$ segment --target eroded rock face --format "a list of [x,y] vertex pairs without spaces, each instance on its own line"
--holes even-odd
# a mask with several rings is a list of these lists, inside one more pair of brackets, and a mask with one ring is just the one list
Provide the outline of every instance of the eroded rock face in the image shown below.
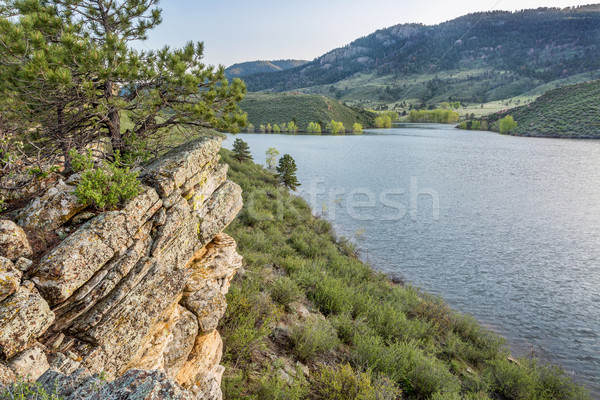
[[0,220],[0,256],[5,257],[13,261],[14,261],[21,257],[28,257],[32,255],[32,250],[25,233],[21,227],[11,221],[5,220]]
[[[235,241],[221,232],[235,217],[242,205],[241,188],[226,179],[227,166],[218,163],[221,138],[204,138],[174,150],[145,168],[143,191],[121,210],[101,213],[86,222],[35,265],[20,262],[28,280],[21,284],[21,272],[8,260],[5,268],[0,258],[0,297],[6,296],[0,303],[0,349],[8,364],[22,355],[41,351],[48,358],[42,367],[51,369],[39,379],[42,383],[51,373],[57,379],[77,381],[77,388],[64,396],[79,396],[86,391],[94,374],[103,373],[108,379],[116,379],[110,386],[111,392],[123,398],[172,398],[220,399],[222,340],[215,329],[226,308],[225,295],[236,269],[241,266],[241,257],[237,254]],[[60,182],[19,213],[24,223],[44,229],[59,227],[67,221],[77,217],[79,210],[68,199],[71,180]],[[42,205],[64,207],[42,223]],[[18,373],[22,375],[32,368],[21,362]],[[11,283],[2,284],[2,276],[11,276]],[[134,370],[155,370],[149,373]]]

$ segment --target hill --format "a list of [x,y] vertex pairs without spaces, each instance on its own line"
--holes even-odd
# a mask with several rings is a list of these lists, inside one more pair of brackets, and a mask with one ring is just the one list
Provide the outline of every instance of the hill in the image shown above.
[[581,138],[600,138],[600,80],[562,87],[550,91],[541,96],[531,103],[526,105],[498,112],[477,120],[480,123],[485,121],[491,129],[498,130],[498,121],[508,115],[512,116],[517,123],[517,127],[509,134],[524,136]]
[[300,66],[307,63],[309,61],[301,60],[276,60],[272,61],[257,61],[238,63],[226,68],[225,73],[228,78],[242,77],[250,74],[261,73],[266,73],[270,72],[281,71]]
[[[568,9],[546,8],[516,12],[497,11],[471,14],[437,25],[405,24],[379,30],[370,35],[358,39],[344,47],[336,49],[304,65],[284,71],[252,74],[244,78],[251,91],[265,90],[282,91],[302,88],[317,93],[329,90],[337,99],[356,100],[361,97],[384,104],[405,100],[412,100],[429,103],[444,100],[482,103],[516,96],[544,84],[578,74],[600,70],[600,53],[596,50],[600,39],[600,12],[597,5]],[[365,87],[359,83],[377,81]]]
[[373,126],[375,114],[357,108],[349,107],[336,100],[320,95],[310,95],[298,93],[248,93],[245,98],[240,104],[240,108],[248,114],[248,122],[252,124],[257,128],[261,125],[286,123],[294,119],[301,131],[305,131],[310,122],[320,122],[323,128],[331,120],[343,122],[346,129],[351,129],[355,122],[361,123],[365,128]]

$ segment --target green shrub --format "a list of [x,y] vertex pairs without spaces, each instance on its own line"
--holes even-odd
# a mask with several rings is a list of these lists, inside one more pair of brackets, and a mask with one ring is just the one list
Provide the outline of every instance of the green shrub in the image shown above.
[[278,318],[281,313],[280,309],[270,301],[270,297],[260,291],[260,281],[246,279],[232,286],[227,296],[228,307],[225,315],[220,322],[220,331],[224,339],[224,356],[226,360],[237,363],[249,361],[251,353],[256,350],[264,347],[266,338],[271,332],[271,326]]
[[308,383],[304,377],[302,371],[298,370],[293,374],[287,374],[280,368],[276,364],[275,368],[269,368],[263,371],[256,392],[259,400],[296,400],[305,399],[308,393]]
[[573,383],[563,370],[556,366],[546,365],[548,366],[537,366],[537,371],[539,382],[539,387],[542,395],[549,399],[567,399],[571,400],[580,399],[582,400],[591,398],[589,394],[584,388]]
[[485,372],[490,381],[492,390],[508,399],[514,400],[525,399],[554,400],[580,400],[591,399],[589,393],[582,387],[574,384],[559,367],[551,366],[539,366],[535,360],[525,359],[519,359],[516,363],[505,358],[499,358],[489,363],[489,367]]
[[507,399],[514,400],[535,399],[535,389],[536,383],[534,378],[525,368],[504,358],[499,358],[491,362],[487,372],[487,376],[491,384],[492,390]]
[[64,398],[57,394],[58,388],[50,392],[49,392],[38,383],[30,383],[19,381],[6,386],[0,384],[0,400],[61,400]]
[[223,398],[230,400],[250,399],[251,398],[243,395],[247,387],[247,377],[244,370],[237,370],[233,367],[226,363],[225,367],[226,367],[225,373],[222,380],[221,391],[222,389]]
[[302,297],[302,292],[296,283],[288,277],[281,277],[274,280],[271,286],[270,290],[271,296],[274,301],[284,306],[286,306],[292,302],[297,300]]
[[408,359],[409,365],[409,378],[411,390],[421,398],[425,398],[430,396],[437,392],[441,392],[447,395],[459,392],[460,384],[457,378],[451,374],[446,365],[438,359],[428,356],[419,349],[411,353],[411,357]]
[[384,379],[374,379],[371,372],[364,372],[356,371],[348,364],[343,365],[325,366],[321,366],[314,375],[313,380],[314,385],[313,389],[316,399],[331,400],[383,400],[387,399],[391,400],[400,398],[401,394],[401,390],[388,380]]
[[463,400],[463,398],[459,393],[455,392],[449,392],[451,393],[445,392],[436,392],[428,399],[433,400]]
[[312,317],[307,319],[304,323],[299,323],[292,328],[291,339],[295,354],[303,361],[311,360],[332,350],[339,346],[340,343],[335,330],[329,321],[316,317]]
[[362,333],[371,331],[366,322],[363,318],[353,319],[351,315],[347,313],[332,316],[328,317],[332,325],[336,329],[339,339],[344,343],[352,345],[356,334],[358,333]]
[[119,153],[115,152],[114,162],[104,160],[99,167],[95,167],[89,152],[87,156],[82,156],[72,153],[72,163],[74,170],[81,171],[81,177],[77,186],[75,193],[80,203],[91,205],[102,210],[115,208],[119,204],[132,198],[140,193],[140,183],[137,178],[139,172],[133,172],[127,167],[122,165]]

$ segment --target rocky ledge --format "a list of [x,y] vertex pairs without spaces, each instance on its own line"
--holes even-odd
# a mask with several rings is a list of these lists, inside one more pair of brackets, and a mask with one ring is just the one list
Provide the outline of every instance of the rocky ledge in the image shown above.
[[[242,260],[234,240],[222,232],[242,207],[241,188],[226,179],[227,166],[219,163],[220,137],[206,137],[173,150],[143,169],[143,191],[120,210],[93,214],[78,204],[73,192],[78,176],[64,180],[58,179],[38,197],[13,215],[16,223],[6,220],[0,221],[0,383],[5,385],[19,378],[62,387],[64,397],[80,398],[99,377],[113,382],[103,388],[122,398],[169,398],[220,399],[222,341],[216,327],[226,308],[225,297],[231,280]],[[51,231],[65,239],[38,261],[31,261],[32,249],[25,233]]]

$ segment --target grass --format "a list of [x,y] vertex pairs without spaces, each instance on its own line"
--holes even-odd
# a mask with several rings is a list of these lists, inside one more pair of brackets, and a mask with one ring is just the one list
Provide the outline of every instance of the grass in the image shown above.
[[[313,216],[307,203],[279,186],[273,173],[255,164],[235,162],[228,150],[222,150],[222,160],[230,165],[229,178],[242,186],[246,205],[226,231],[237,240],[239,253],[244,256],[244,273],[237,276],[227,297],[229,305],[220,327],[224,341],[226,370],[222,387],[226,399],[295,398],[323,399],[370,398],[435,399],[590,399],[584,389],[576,385],[558,368],[543,366],[532,360],[522,359],[512,362],[502,339],[479,325],[473,318],[450,309],[443,301],[411,286],[395,284],[388,277],[373,270],[358,259],[351,244],[336,237],[329,223]],[[301,368],[304,373],[292,373],[293,368]],[[281,366],[274,365],[272,360],[282,360]]]
[[248,114],[248,122],[254,125],[255,132],[259,132],[259,126],[269,124],[273,125],[287,123],[294,119],[301,132],[305,132],[310,122],[320,122],[324,134],[326,124],[333,120],[342,122],[347,131],[351,130],[354,123],[358,122],[366,128],[373,126],[375,115],[361,109],[349,107],[331,98],[320,95],[309,95],[297,93],[247,93],[246,97],[240,104],[240,108]]

